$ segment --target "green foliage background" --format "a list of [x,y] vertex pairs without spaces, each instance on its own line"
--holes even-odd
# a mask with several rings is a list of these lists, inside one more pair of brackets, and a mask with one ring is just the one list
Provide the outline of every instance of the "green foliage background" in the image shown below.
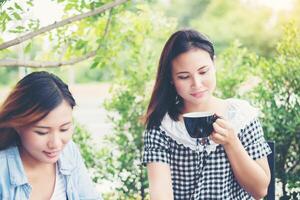
[[[281,199],[299,199],[300,177],[299,157],[300,115],[300,73],[300,38],[299,32],[300,22],[300,1],[295,1],[292,10],[287,13],[281,10],[276,13],[268,7],[258,7],[238,0],[226,1],[218,0],[210,1],[206,0],[174,1],[170,4],[163,4],[161,0],[154,1],[131,1],[109,11],[48,32],[24,43],[22,55],[24,59],[39,60],[65,60],[84,55],[97,48],[97,55],[93,58],[72,66],[56,69],[47,69],[67,80],[69,70],[74,70],[76,75],[75,79],[77,83],[109,81],[113,85],[111,89],[112,98],[107,100],[105,104],[110,120],[113,125],[113,132],[105,139],[100,147],[96,147],[90,135],[82,125],[77,124],[74,139],[79,144],[86,163],[91,172],[94,181],[99,184],[108,181],[114,184],[113,190],[102,195],[107,199],[149,199],[147,181],[145,168],[141,164],[143,126],[140,122],[140,117],[144,114],[151,92],[160,53],[166,40],[172,32],[180,27],[192,27],[208,35],[214,42],[217,52],[217,95],[222,98],[235,97],[246,99],[261,109],[263,126],[266,138],[276,142],[276,177],[282,184],[283,193]],[[18,35],[40,28],[40,19],[25,20],[19,27],[23,17],[34,5],[32,0],[26,0],[23,5],[18,1],[0,1],[0,32]],[[54,2],[64,7],[64,18],[99,7],[111,1],[75,0],[55,0]],[[10,68],[0,68],[0,85],[12,85],[18,77],[18,66]],[[16,58],[20,56],[16,47],[0,51],[0,58]],[[0,37],[0,42],[4,41],[3,33]],[[272,20],[275,13],[278,20]],[[45,42],[49,45],[45,48]]]

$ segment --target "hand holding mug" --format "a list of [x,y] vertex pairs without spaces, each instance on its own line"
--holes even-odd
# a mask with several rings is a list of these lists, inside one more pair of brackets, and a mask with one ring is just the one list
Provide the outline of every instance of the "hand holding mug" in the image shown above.
[[214,130],[210,137],[214,142],[218,144],[223,144],[221,145],[226,146],[232,144],[238,140],[237,134],[235,132],[233,127],[230,122],[222,118],[218,118],[212,125]]

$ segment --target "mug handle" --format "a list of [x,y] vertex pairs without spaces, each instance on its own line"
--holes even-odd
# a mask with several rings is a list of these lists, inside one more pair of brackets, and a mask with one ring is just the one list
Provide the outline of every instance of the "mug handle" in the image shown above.
[[212,120],[213,124],[219,117],[221,119],[223,117],[216,115],[218,114],[214,114],[212,118]]

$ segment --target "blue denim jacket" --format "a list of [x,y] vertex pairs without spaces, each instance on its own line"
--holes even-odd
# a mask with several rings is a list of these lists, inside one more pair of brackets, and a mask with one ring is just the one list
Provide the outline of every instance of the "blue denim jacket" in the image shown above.
[[[58,161],[58,167],[59,171],[63,176],[65,181],[67,200],[102,200],[101,196],[97,194],[94,189],[93,184],[89,176],[80,153],[76,145],[71,141],[66,145]],[[14,146],[7,149],[0,151],[0,200],[25,200],[29,199],[31,188],[28,182],[23,166],[20,156],[19,151],[17,146]]]

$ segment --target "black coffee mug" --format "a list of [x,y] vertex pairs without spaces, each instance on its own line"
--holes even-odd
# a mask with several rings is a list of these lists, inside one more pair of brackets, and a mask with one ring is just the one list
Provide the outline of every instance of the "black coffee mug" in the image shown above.
[[208,112],[189,112],[191,113],[187,113],[183,114],[184,123],[187,131],[192,138],[204,138],[209,136],[213,131],[213,127],[212,125],[219,117],[215,114]]

